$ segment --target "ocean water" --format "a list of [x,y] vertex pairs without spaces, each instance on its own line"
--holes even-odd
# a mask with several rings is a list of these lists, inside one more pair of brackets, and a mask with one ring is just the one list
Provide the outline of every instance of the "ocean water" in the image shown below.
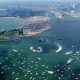
[[[25,37],[23,38],[19,41],[10,41],[0,42],[0,80],[80,80],[80,45],[79,46],[80,41],[80,37],[79,33],[80,27],[80,19],[78,18],[66,17],[61,21],[56,20],[56,18],[51,14],[50,13],[51,21],[52,29],[48,31],[41,33],[41,34],[30,37]],[[43,48],[43,53],[33,53],[30,49],[31,46],[35,47],[39,47],[39,46]],[[68,59],[69,61],[71,57],[74,60],[68,64],[67,63]],[[46,40],[40,43],[39,38],[43,38]],[[60,51],[59,49],[60,47]]]

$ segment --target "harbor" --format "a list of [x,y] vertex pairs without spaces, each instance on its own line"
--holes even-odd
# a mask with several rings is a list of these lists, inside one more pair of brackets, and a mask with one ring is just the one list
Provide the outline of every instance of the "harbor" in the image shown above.
[[[57,3],[56,7],[50,4],[50,7],[48,4],[48,8],[45,4],[45,6],[40,3],[37,4],[41,4],[40,6],[38,5],[35,6],[31,5],[27,7],[26,6],[12,7],[7,7],[7,9],[3,8],[0,9],[0,16],[4,16],[2,17],[0,17],[0,80],[80,80],[80,44],[79,46],[80,40],[80,34],[79,36],[80,28],[80,21],[79,17],[75,17],[72,15],[70,14],[73,14],[77,12],[79,13],[78,9],[77,11],[76,5],[71,6],[71,4],[70,3],[70,8],[68,3],[62,4],[60,5]],[[15,18],[12,18],[12,16],[15,16]],[[23,6],[25,4],[24,2]],[[68,5],[68,7],[65,6]],[[8,15],[8,19],[7,17]],[[4,23],[5,21],[5,25]]]

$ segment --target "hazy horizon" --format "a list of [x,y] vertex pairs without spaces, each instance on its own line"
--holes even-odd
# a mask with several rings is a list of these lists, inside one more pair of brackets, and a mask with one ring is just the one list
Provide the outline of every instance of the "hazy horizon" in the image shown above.
[[80,2],[79,0],[68,0],[70,1],[66,0],[30,0],[32,1],[28,0],[7,0],[3,1],[5,0],[0,0],[0,2],[5,2],[3,3],[8,2]]

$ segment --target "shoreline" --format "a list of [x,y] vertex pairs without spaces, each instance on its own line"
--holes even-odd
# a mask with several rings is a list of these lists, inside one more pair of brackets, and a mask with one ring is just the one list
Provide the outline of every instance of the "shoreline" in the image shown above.
[[47,29],[43,31],[35,32],[27,32],[29,33],[23,36],[21,36],[19,35],[20,38],[18,39],[10,39],[0,40],[0,42],[13,41],[21,40],[22,37],[31,37],[42,33],[47,31],[51,29],[52,28],[48,29]]

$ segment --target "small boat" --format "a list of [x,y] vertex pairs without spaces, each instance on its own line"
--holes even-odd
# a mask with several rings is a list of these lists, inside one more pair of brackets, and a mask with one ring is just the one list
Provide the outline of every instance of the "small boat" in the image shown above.
[[13,48],[13,52],[18,52],[18,50],[14,49]]
[[73,58],[70,57],[70,58],[67,62],[66,64],[69,64],[73,62]]
[[35,48],[31,46],[30,49],[31,50],[33,50]]
[[53,74],[55,72],[51,71],[47,71],[48,74]]
[[61,44],[57,43],[55,43],[58,48],[56,51],[57,54],[59,52],[63,49]]
[[73,52],[73,51],[69,51],[64,54],[67,55],[74,53]]

